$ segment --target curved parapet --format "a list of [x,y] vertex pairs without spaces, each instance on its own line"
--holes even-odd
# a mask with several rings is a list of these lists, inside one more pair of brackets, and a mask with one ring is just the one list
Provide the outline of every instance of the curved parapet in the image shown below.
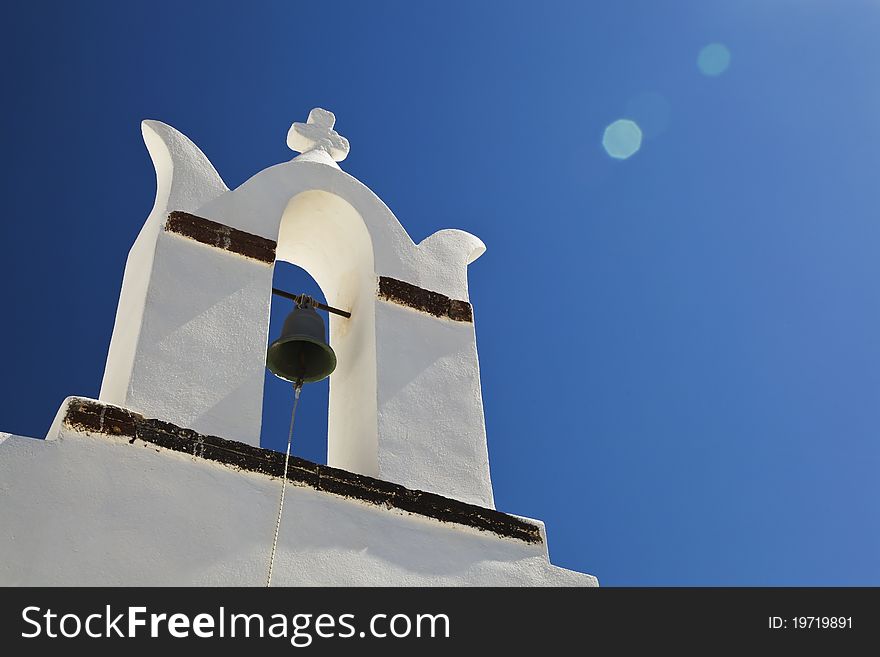
[[144,140],[155,168],[157,183],[156,198],[151,216],[155,214],[163,216],[170,210],[192,211],[229,189],[206,156],[191,140],[171,126],[156,120],[143,120],[141,126]]
[[156,243],[167,213],[171,210],[192,210],[229,190],[204,153],[187,137],[169,125],[155,120],[144,120],[141,125],[143,138],[155,169],[156,179],[156,193],[154,205],[128,255],[118,306],[99,398],[109,403],[124,404],[128,401],[128,392],[152,269]]
[[465,231],[457,229],[445,229],[437,232],[424,239],[418,246],[422,251],[431,253],[433,257],[443,260],[452,264],[459,264],[468,265],[480,257],[486,250],[485,244],[477,237]]
[[486,250],[485,244],[477,237],[465,231],[456,229],[443,229],[431,235],[420,242],[417,247],[424,263],[424,267],[436,272],[438,277],[444,277],[444,288],[464,291],[461,299],[467,299],[467,266],[481,256]]

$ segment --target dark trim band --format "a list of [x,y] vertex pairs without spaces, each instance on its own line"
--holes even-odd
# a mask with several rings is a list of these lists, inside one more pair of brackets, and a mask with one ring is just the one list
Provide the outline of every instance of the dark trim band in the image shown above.
[[[505,513],[466,503],[436,494],[410,489],[388,482],[315,463],[291,455],[287,479],[296,484],[333,494],[469,527],[534,544],[543,542],[538,526]],[[140,440],[163,448],[180,452],[235,468],[277,477],[284,476],[284,454],[234,441],[206,435],[155,419],[148,419],[135,412],[87,399],[75,398],[69,404],[63,422],[66,427],[87,433],[128,438],[130,443]]]
[[267,264],[275,263],[276,242],[259,236],[255,235],[200,217],[182,211],[172,211],[168,216],[165,226],[165,231],[179,235],[207,245],[254,259]]
[[428,313],[437,317],[441,317],[464,322],[473,322],[472,305],[466,301],[456,300],[449,297],[390,277],[379,276],[378,295],[382,299]]

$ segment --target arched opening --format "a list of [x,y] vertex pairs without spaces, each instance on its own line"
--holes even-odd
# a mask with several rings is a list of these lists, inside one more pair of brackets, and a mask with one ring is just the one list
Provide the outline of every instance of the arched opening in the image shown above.
[[[291,454],[322,464],[327,464],[327,437],[329,386],[329,378],[304,387],[297,413]],[[286,444],[293,401],[293,385],[278,378],[266,369],[264,385],[261,434],[260,443],[262,447],[282,452],[286,451]],[[323,292],[314,279],[301,267],[282,261],[276,261],[273,275],[273,287],[295,294],[306,294],[321,302],[326,302]],[[294,307],[293,301],[274,295],[271,304],[268,342],[270,343],[279,336],[284,320]],[[318,311],[327,325],[328,320],[326,311]]]
[[[372,476],[378,476],[375,313],[376,282],[372,240],[363,218],[351,204],[335,194],[317,189],[295,194],[288,202],[281,217],[276,254],[276,270],[293,271],[278,263],[292,263],[315,280],[309,282],[300,278],[302,289],[286,289],[291,292],[311,294],[331,306],[351,312],[351,318],[321,314],[329,324],[329,341],[337,356],[337,368],[329,378],[328,402],[315,399],[321,390],[313,391],[316,384],[308,384],[303,390],[300,408],[311,406],[326,410],[326,428],[319,435],[326,438],[326,456],[318,460],[332,466]],[[264,431],[267,447],[282,449],[286,447],[287,427],[280,433],[283,444],[278,442],[277,415],[284,416],[275,402],[275,381],[264,392],[264,419],[272,428],[272,438]],[[290,304],[273,303],[273,321],[280,325],[284,312],[274,310],[279,307],[290,309]],[[289,412],[293,392],[286,392],[289,401],[279,403]],[[301,429],[298,410],[295,438],[308,429]],[[293,287],[297,281],[283,282],[276,278],[277,286]],[[270,341],[277,333],[278,327],[271,326]],[[307,452],[294,447],[294,453],[306,456]],[[320,425],[313,423],[310,430],[318,431]],[[320,443],[311,445],[312,454]]]

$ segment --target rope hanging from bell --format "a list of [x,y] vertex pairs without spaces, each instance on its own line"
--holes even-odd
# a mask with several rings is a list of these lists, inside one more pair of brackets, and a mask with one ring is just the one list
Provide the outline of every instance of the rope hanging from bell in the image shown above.
[[324,321],[314,308],[316,302],[304,294],[295,298],[296,305],[284,322],[279,338],[272,342],[267,351],[267,366],[277,377],[294,383],[294,398],[285,456],[282,485],[267,572],[266,587],[271,587],[272,577],[283,511],[295,418],[303,384],[323,380],[333,372],[337,362],[335,353],[326,340]]

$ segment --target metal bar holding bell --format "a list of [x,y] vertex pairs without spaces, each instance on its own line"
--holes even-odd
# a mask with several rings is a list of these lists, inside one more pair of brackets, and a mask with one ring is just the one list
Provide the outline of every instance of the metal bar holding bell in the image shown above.
[[304,294],[297,295],[272,287],[272,293],[276,295],[290,300],[300,304],[307,303],[314,307],[348,318],[351,318],[351,313],[346,311],[335,308],[322,303]]

